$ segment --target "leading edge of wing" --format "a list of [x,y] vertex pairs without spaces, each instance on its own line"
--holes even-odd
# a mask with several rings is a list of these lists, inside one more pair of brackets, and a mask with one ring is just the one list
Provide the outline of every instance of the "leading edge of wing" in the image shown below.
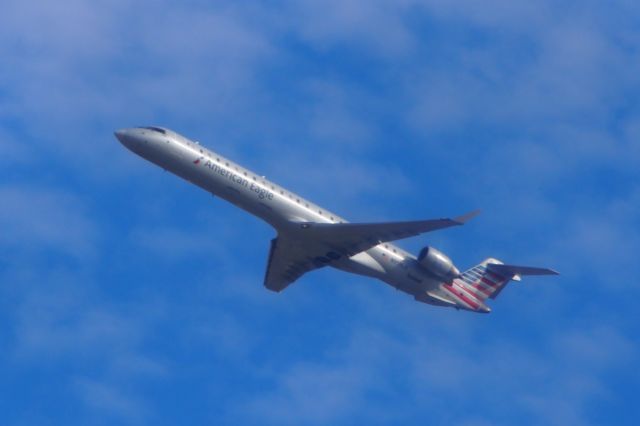
[[411,221],[368,223],[321,223],[309,222],[302,224],[300,235],[304,238],[310,238],[325,242],[330,245],[338,244],[344,246],[350,246],[357,250],[349,250],[354,254],[368,249],[380,243],[402,239],[441,229],[462,225],[479,214],[480,210],[476,210],[454,218],[447,218]]

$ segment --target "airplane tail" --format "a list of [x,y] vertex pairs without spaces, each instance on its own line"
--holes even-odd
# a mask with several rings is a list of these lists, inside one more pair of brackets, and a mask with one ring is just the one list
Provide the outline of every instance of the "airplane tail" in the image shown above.
[[520,281],[522,275],[557,275],[558,273],[550,269],[511,265],[506,265],[494,258],[488,258],[479,264],[464,272],[455,280],[477,299],[483,301],[488,298],[495,299],[511,280]]

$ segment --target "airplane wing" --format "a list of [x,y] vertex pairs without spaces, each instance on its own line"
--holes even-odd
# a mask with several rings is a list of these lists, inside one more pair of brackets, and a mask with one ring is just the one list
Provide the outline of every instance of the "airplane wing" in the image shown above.
[[474,211],[465,215],[451,219],[447,218],[430,220],[377,223],[302,223],[302,233],[308,238],[324,242],[342,254],[351,256],[382,243],[402,239],[445,228],[462,225],[477,215],[480,211]]
[[267,267],[265,275],[264,286],[268,289],[274,291],[279,292],[295,281],[306,272],[325,266],[325,265],[314,260],[316,254],[313,250],[304,247],[304,243],[285,236],[280,236],[271,241],[271,246],[269,254]]
[[300,223],[296,229],[287,231],[272,240],[264,283],[265,287],[274,291],[281,291],[305,273],[328,265],[344,257],[349,257],[382,243],[397,240],[448,227],[462,225],[480,212],[475,211],[453,219],[449,218],[430,220],[378,223],[318,223],[312,222]]

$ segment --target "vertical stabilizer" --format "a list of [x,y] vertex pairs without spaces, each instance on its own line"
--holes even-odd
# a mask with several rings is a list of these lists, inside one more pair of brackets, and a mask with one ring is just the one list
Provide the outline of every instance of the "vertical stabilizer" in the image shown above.
[[522,276],[531,275],[559,275],[556,271],[550,269],[526,266],[508,265],[494,258],[488,258],[478,265],[464,272],[457,278],[454,281],[479,300],[483,301],[488,298],[495,299],[511,280],[520,281]]
[[495,299],[512,278],[518,280],[519,277],[515,274],[509,273],[505,274],[501,269],[500,273],[489,265],[503,265],[502,261],[492,258],[488,258],[479,264],[462,273],[456,280],[459,285],[463,286],[466,290],[474,295],[478,299],[482,301],[488,298]]

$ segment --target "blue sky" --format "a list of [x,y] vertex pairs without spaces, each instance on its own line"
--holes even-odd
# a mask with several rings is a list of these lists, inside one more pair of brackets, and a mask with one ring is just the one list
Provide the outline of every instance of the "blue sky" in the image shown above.
[[[4,425],[102,424],[401,424],[496,425],[637,424],[639,332],[637,254],[640,250],[640,8],[636,2],[346,0],[253,2],[83,1],[43,4],[6,0],[0,8],[0,341],[0,423]],[[279,295],[261,287],[272,231],[268,226],[127,152],[112,136],[115,128],[151,124],[169,127],[354,221],[418,219],[456,215],[479,207],[484,213],[466,226],[404,241],[401,246],[416,252],[427,243],[445,251],[464,269],[492,255],[508,262],[553,267],[563,275],[513,284],[492,303],[492,315],[477,315],[423,305],[381,283],[331,270],[314,271]]]

